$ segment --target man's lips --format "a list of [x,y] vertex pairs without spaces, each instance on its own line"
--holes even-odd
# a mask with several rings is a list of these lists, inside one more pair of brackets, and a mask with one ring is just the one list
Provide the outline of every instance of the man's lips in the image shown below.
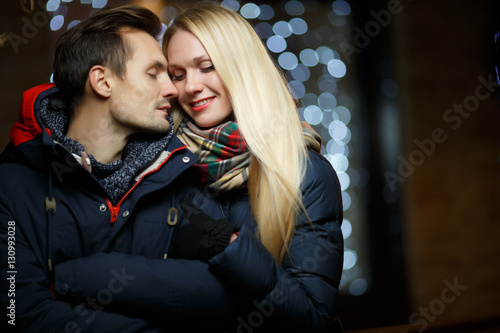
[[204,99],[189,103],[193,111],[198,112],[203,110],[207,108],[215,99],[215,97],[212,97]]
[[166,113],[167,114],[171,107],[170,105],[166,105],[164,106],[158,107],[157,109]]

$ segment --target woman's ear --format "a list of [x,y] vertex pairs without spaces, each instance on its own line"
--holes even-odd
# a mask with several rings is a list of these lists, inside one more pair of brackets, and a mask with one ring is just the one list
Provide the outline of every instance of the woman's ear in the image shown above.
[[97,94],[105,98],[109,97],[111,94],[111,86],[109,81],[110,79],[110,69],[100,65],[95,65],[90,69],[89,74],[89,83],[93,91]]

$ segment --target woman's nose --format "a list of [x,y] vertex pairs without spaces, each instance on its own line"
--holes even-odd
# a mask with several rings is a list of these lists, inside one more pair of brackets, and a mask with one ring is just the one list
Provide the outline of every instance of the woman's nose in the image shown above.
[[186,78],[186,83],[185,88],[187,93],[192,94],[201,92],[203,89],[203,84],[198,75],[194,73],[191,73],[191,75],[187,75]]

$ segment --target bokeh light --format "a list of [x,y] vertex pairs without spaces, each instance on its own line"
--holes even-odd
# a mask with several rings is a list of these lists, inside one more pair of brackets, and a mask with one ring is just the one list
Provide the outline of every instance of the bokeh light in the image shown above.
[[334,59],[330,61],[329,61],[327,65],[328,66],[328,70],[331,75],[336,78],[342,78],[346,73],[346,69],[347,71],[345,64],[339,59]]
[[326,46],[321,46],[316,49],[316,53],[318,54],[318,59],[320,63],[325,65],[329,63],[330,61],[334,59],[335,55],[334,56],[334,51],[330,48]]
[[53,17],[50,22],[50,27],[52,31],[56,31],[60,29],[63,26],[64,22],[64,16],[62,15],[57,15]]
[[289,24],[292,30],[293,34],[297,35],[301,35],[307,32],[308,31],[308,27],[306,21],[301,18],[300,18],[297,17],[290,20]]
[[284,38],[280,36],[274,35],[269,38],[266,43],[268,49],[273,52],[275,53],[279,53],[283,52],[286,48],[287,47],[287,43],[285,39]]
[[355,251],[348,249],[344,252],[344,264],[343,268],[344,270],[348,270],[355,266],[356,263],[358,258],[357,254]]
[[304,110],[304,119],[309,123],[312,125],[317,125],[321,122],[323,117],[323,113],[321,109],[318,106],[314,105],[309,105],[311,106],[307,106]]
[[59,7],[61,3],[61,1],[59,0],[49,0],[46,5],[46,10],[49,12],[55,12]]
[[256,25],[255,26],[254,28],[257,33],[262,40],[265,40],[269,38],[274,34],[272,29],[272,25],[270,23],[266,22],[261,22]]
[[279,21],[275,23],[273,27],[273,30],[275,34],[284,38],[285,38],[289,37],[292,33],[292,26],[287,22],[283,21]]
[[315,50],[313,50],[308,48],[302,50],[299,55],[301,62],[305,65],[309,67],[312,67],[317,65],[319,61],[319,59],[318,55]]
[[367,286],[368,288],[367,281],[364,279],[360,278],[352,281],[349,287],[349,291],[351,295],[358,296],[364,294],[367,290]]
[[74,26],[80,22],[80,20],[74,20],[68,24],[67,29],[70,29]]
[[236,0],[223,0],[220,5],[226,8],[230,9],[236,12],[240,7],[240,5],[238,1]]
[[285,52],[281,54],[280,54],[278,58],[278,62],[281,67],[286,70],[291,70],[297,67],[298,63],[298,59],[297,58],[293,53],[289,52]]
[[[288,85],[290,89],[293,93],[293,96],[297,99],[301,99],[305,94],[306,89],[305,88],[304,84],[302,82],[295,80],[291,81],[290,81]],[[299,115],[300,113],[300,108],[299,110]]]
[[351,9],[349,4],[346,1],[342,0],[337,0],[332,3],[333,12],[338,15],[348,15],[351,13]]
[[275,14],[274,11],[274,9],[270,6],[266,4],[264,4],[259,6],[260,12],[259,16],[258,14],[258,19],[263,20],[269,20],[273,18]]
[[248,19],[252,19],[256,18],[260,15],[261,11],[258,5],[257,5],[253,3],[246,3],[241,7],[240,12],[242,16]]
[[285,4],[285,11],[290,15],[294,16],[298,16],[304,14],[305,10],[305,8],[302,2],[301,1],[297,1],[293,0],[291,1],[287,1]]
[[337,103],[337,101],[334,95],[328,92],[323,92],[318,98],[318,105],[324,110],[332,110],[336,107]]
[[297,80],[298,81],[304,82],[310,79],[310,71],[308,67],[304,65],[299,63],[296,68],[295,68],[290,72],[293,79]]
[[107,4],[108,0],[93,0],[92,3],[92,7],[95,8],[104,8]]

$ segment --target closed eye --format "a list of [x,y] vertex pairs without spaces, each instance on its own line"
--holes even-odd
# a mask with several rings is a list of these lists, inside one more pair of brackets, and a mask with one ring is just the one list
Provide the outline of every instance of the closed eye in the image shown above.
[[202,72],[208,72],[214,70],[215,70],[215,69],[214,65],[212,65],[201,69]]
[[158,69],[154,67],[151,68],[146,72],[151,78],[156,79],[158,74]]
[[173,83],[174,82],[179,81],[184,79],[185,78],[185,74],[177,75],[170,74],[170,77]]

